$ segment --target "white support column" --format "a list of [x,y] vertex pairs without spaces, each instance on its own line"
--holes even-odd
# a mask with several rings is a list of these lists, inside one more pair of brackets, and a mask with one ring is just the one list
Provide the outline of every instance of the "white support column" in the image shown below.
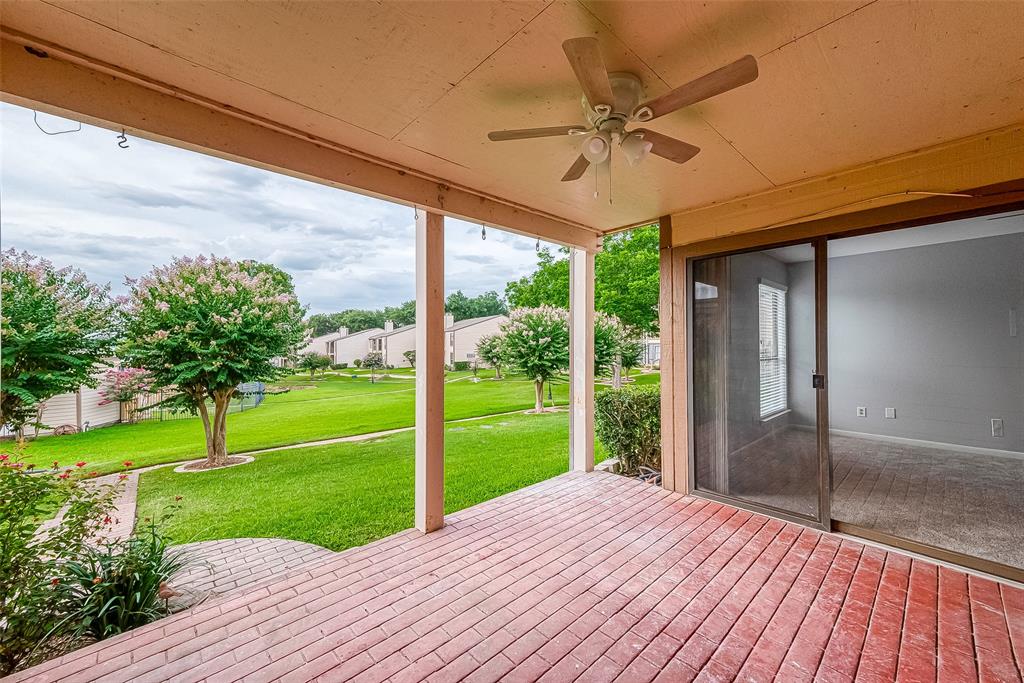
[[595,253],[573,247],[570,253],[570,397],[571,401],[570,424],[570,464],[573,471],[592,471],[594,467],[594,349]]
[[415,522],[417,529],[427,533],[441,528],[444,523],[444,258],[444,220],[442,215],[418,208],[416,224],[416,328],[415,475]]

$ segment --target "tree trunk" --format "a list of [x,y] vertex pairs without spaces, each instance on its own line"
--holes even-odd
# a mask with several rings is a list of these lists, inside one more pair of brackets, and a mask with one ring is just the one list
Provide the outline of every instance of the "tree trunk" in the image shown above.
[[214,397],[215,414],[213,424],[213,447],[212,456],[208,451],[208,461],[211,466],[219,466],[226,465],[228,456],[226,445],[226,419],[231,398],[235,388],[215,392]]
[[621,388],[623,384],[622,377],[622,369],[620,364],[617,362],[613,364],[613,388],[617,389]]
[[535,411],[540,414],[544,409],[543,386],[543,380],[535,380]]
[[501,370],[501,369],[500,365],[495,365],[496,375],[495,379],[500,380],[502,379]]
[[226,418],[231,396],[234,389],[226,390],[219,390],[212,393],[214,401],[214,412],[212,420],[204,400],[199,402],[199,411],[203,421],[207,448],[207,466],[222,466],[227,464],[226,433]]

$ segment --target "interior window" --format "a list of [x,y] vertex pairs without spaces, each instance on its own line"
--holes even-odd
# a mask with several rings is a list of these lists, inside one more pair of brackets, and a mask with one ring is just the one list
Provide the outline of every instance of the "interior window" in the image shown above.
[[758,284],[759,304],[759,349],[760,371],[760,417],[764,419],[786,410],[788,406],[786,334],[786,287],[763,280]]

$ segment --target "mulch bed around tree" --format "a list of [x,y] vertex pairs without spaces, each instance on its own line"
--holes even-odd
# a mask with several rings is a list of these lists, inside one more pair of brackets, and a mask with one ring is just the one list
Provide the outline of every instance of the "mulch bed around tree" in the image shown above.
[[206,460],[197,461],[185,464],[174,469],[178,472],[187,472],[219,469],[248,463],[253,461],[253,458],[248,456],[229,456],[224,464],[213,466],[209,465]]

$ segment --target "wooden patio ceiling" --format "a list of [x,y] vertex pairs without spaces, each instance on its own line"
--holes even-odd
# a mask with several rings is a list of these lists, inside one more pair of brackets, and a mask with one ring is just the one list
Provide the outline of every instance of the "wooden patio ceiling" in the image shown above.
[[227,596],[12,676],[9,683],[104,681],[496,681],[772,681],[1020,681],[1024,657],[1024,589],[704,500],[606,473],[570,473],[456,513],[443,530],[427,535],[407,531]]
[[[516,2],[245,2],[210,0],[167,2],[23,0],[3,4],[4,37],[19,44],[57,46],[92,64],[166,86],[167,92],[248,114],[438,182],[536,212],[553,223],[604,231],[676,213],[675,229],[701,236],[700,227],[714,219],[731,229],[749,229],[759,218],[730,223],[735,198],[757,197],[743,205],[750,212],[779,206],[767,222],[791,221],[807,209],[793,198],[815,193],[815,210],[907,190],[950,191],[1008,180],[1024,157],[1020,124],[1024,119],[1024,3],[1013,0],[984,2],[750,1],[709,3],[539,0]],[[559,45],[568,37],[597,36],[609,68],[636,73],[653,96],[748,53],[758,57],[761,75],[755,83],[655,121],[650,127],[698,145],[704,151],[684,166],[653,157],[638,168],[614,168],[614,204],[594,201],[591,177],[570,184],[558,181],[577,153],[574,139],[544,139],[499,144],[486,141],[487,130],[580,122],[579,90]],[[880,184],[832,174],[910,153],[911,162],[895,170],[896,183]],[[953,168],[915,153],[993,130],[1010,136],[955,152]],[[124,100],[95,118],[109,123],[131,107]],[[503,215],[481,216],[467,202],[452,212],[500,223]],[[84,105],[69,86],[50,105]],[[982,158],[981,170],[963,171],[958,166]],[[30,103],[30,91],[6,97]],[[939,175],[914,175],[922,164]],[[145,116],[131,119],[144,132]],[[215,145],[218,137],[207,135],[200,142]]]

